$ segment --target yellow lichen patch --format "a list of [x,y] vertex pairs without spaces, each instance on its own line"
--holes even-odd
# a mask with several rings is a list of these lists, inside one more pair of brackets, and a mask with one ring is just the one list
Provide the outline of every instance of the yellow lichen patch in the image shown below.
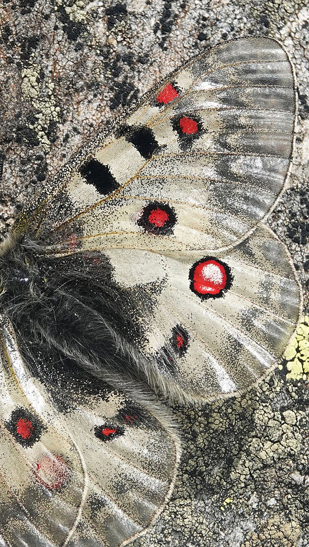
[[283,357],[287,360],[286,366],[288,371],[287,376],[288,379],[296,380],[307,379],[307,375],[309,372],[309,316],[303,316],[303,317],[295,334],[285,352]]
[[220,506],[220,508],[223,512],[226,509],[229,504],[233,503],[233,499],[232,499],[228,497],[223,501],[221,508]]

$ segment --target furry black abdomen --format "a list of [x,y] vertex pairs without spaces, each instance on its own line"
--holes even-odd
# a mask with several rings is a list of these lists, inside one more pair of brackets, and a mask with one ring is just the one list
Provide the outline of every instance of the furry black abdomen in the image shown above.
[[[136,395],[135,385],[139,393],[148,388],[148,372],[151,368],[139,349],[143,344],[143,333],[138,320],[138,311],[133,293],[120,287],[113,281],[112,268],[107,258],[101,253],[79,253],[63,257],[49,257],[44,254],[44,249],[37,243],[26,241],[13,245],[1,258],[2,292],[0,298],[0,304],[5,313],[13,323],[24,358],[31,368],[31,372],[42,377],[42,360],[48,360],[50,368],[68,360],[83,370],[86,374]],[[49,375],[44,373],[45,381],[48,381]]]

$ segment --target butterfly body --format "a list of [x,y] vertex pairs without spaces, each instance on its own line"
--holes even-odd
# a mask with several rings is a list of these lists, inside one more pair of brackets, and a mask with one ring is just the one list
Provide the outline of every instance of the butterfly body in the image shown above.
[[109,139],[98,138],[75,158],[25,209],[1,249],[2,371],[4,388],[0,412],[3,438],[2,469],[7,469],[10,451],[16,456],[12,474],[3,473],[0,494],[0,527],[5,547],[40,546],[96,547],[125,545],[152,525],[172,492],[179,455],[179,439],[169,412],[156,401],[157,393],[176,401],[198,401],[236,394],[259,380],[280,358],[298,322],[301,296],[293,265],[286,248],[263,222],[285,186],[293,150],[296,108],[294,74],[286,52],[276,41],[262,38],[227,42],[190,62],[152,94]]

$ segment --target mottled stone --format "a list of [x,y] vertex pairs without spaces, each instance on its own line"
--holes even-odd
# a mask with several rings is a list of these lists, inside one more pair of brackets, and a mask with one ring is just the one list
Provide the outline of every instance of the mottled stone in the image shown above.
[[[307,1],[255,0],[220,2],[216,0],[185,0],[181,2],[130,0],[118,16],[112,3],[104,1],[62,1],[38,0],[34,2],[4,3],[1,7],[2,47],[5,54],[1,58],[1,151],[4,155],[0,219],[2,234],[11,226],[17,211],[43,181],[42,177],[51,176],[98,130],[108,131],[118,117],[132,109],[141,95],[182,63],[221,41],[249,35],[276,37],[286,47],[294,63],[299,89],[299,113],[295,156],[289,186],[269,217],[269,223],[290,250],[304,290],[305,312],[308,313],[308,286],[309,270],[302,265],[309,261],[307,227],[309,220],[308,184],[309,150],[309,38]],[[183,458],[172,498],[156,523],[143,537],[134,541],[134,547],[303,547],[309,544],[308,524],[309,496],[308,476],[309,329],[307,316],[285,355],[285,362],[255,387],[236,398],[222,400],[194,408],[175,408],[182,434]]]

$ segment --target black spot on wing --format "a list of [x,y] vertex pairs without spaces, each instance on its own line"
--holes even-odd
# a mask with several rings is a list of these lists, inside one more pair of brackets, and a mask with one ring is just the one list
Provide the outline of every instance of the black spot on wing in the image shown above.
[[128,142],[132,143],[144,159],[150,159],[155,151],[158,149],[159,145],[156,140],[153,132],[150,128],[143,126],[138,127],[122,126],[120,130],[120,134],[125,137]]
[[108,195],[117,189],[119,185],[116,179],[112,174],[108,166],[101,163],[98,160],[92,159],[82,165],[79,171],[80,171],[81,176],[85,179],[88,184],[92,184],[100,194]]
[[100,496],[96,493],[94,491],[89,497],[89,505],[91,513],[92,518],[93,517],[97,516],[100,511],[105,507],[106,507],[107,503],[106,499],[102,496]]

